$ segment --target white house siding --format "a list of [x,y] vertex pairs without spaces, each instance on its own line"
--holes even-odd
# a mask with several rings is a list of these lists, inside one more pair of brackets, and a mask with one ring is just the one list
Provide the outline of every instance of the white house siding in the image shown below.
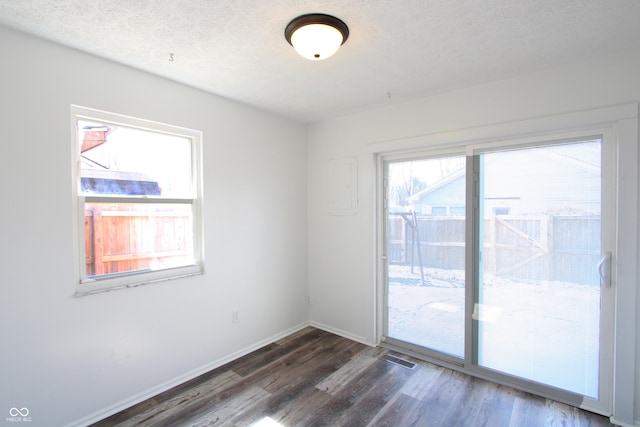
[[[574,214],[600,214],[600,177],[599,158],[594,160],[598,165],[585,163],[557,152],[567,150],[548,148],[544,148],[533,151],[526,156],[516,151],[509,151],[498,153],[501,158],[500,167],[492,167],[492,161],[486,161],[484,179],[484,216],[492,216],[496,208],[507,209],[510,215],[551,214],[555,213]],[[465,206],[465,176],[460,176],[454,180],[432,190],[428,189],[414,196],[414,212],[421,214],[432,214],[432,207],[446,207],[449,213],[452,207]],[[563,174],[566,179],[558,181],[558,173]],[[531,171],[531,165],[535,165],[539,168]]]

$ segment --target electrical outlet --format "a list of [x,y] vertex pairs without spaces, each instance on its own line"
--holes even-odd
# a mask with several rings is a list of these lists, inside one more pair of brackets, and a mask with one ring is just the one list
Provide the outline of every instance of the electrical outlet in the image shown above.
[[239,323],[240,319],[239,318],[239,311],[237,310],[233,310],[232,313],[232,323]]

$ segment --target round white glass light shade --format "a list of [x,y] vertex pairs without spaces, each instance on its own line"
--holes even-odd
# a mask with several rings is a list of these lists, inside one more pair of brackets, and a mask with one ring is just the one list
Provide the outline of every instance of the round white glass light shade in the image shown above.
[[294,32],[291,36],[291,43],[297,52],[306,59],[315,60],[320,60],[325,59],[333,55],[339,48],[344,40],[339,30],[331,26],[324,24],[310,24],[301,27]]

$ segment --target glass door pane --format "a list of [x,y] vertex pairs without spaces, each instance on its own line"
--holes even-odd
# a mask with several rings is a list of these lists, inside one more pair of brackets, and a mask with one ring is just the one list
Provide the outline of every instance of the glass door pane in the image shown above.
[[386,241],[387,251],[386,336],[404,343],[460,358],[464,358],[465,298],[465,225],[466,183],[465,158],[460,156],[386,162]]
[[601,140],[591,140],[578,142],[480,154],[479,206],[480,258],[477,300],[473,316],[477,323],[477,357],[478,365],[536,382],[595,398],[598,394],[599,328],[600,316],[600,282],[598,268],[601,252]]

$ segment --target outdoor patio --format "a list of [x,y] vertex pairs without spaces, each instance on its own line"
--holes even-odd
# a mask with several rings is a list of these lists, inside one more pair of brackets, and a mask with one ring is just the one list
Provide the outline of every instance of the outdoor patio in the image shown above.
[[[600,290],[598,286],[558,282],[546,282],[539,284],[518,282],[485,275],[481,303],[475,309],[474,317],[480,319],[479,330],[480,337],[479,362],[485,366],[594,397],[598,393],[597,380],[587,377],[588,371],[597,373],[598,351]],[[411,266],[390,265],[389,270],[388,322],[390,337],[432,348],[461,357],[464,351],[464,271],[424,268],[424,285],[422,285],[418,266],[411,271]]]

